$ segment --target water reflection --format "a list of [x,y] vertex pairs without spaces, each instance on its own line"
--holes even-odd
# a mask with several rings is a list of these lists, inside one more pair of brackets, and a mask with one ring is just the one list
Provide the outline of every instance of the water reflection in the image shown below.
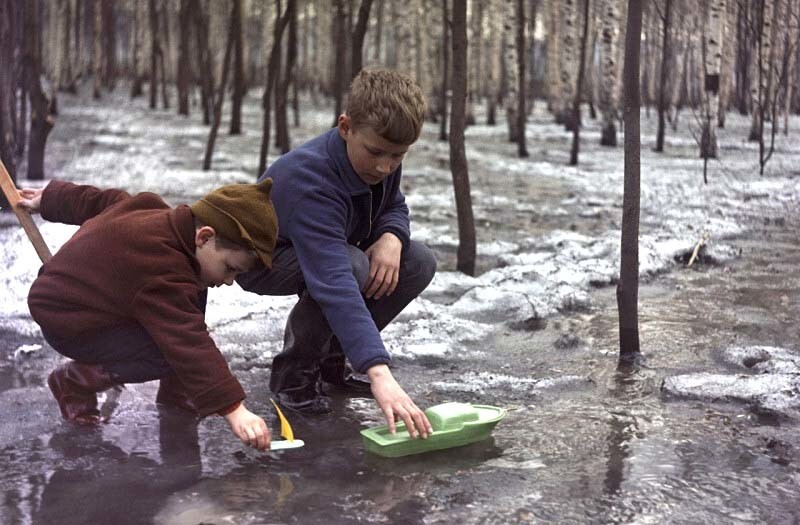
[[[611,415],[609,422],[610,429],[606,444],[606,472],[604,480],[604,492],[609,495],[614,495],[618,494],[625,479],[626,464],[631,453],[629,444],[637,431],[637,420],[625,411],[615,410]],[[612,398],[624,403],[639,394],[641,379],[636,376],[638,366],[634,361],[620,360],[615,373],[613,385],[609,390],[609,394]]]
[[158,510],[156,502],[164,499],[171,493],[188,487],[197,482],[202,471],[196,419],[172,412],[159,412],[159,445],[161,463],[141,453],[128,453],[104,438],[100,428],[83,429],[67,425],[50,437],[49,446],[61,460],[58,467],[46,476],[38,506],[33,513],[31,522],[44,524],[133,523],[150,523]]

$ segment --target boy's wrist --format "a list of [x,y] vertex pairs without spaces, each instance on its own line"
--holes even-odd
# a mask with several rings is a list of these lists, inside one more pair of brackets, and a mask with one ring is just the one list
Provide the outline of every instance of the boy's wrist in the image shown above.
[[217,414],[221,416],[226,418],[233,413],[239,409],[243,405],[242,401],[237,401],[237,402],[229,406],[218,411]]
[[383,363],[374,365],[367,370],[367,375],[371,381],[375,381],[387,377],[391,377],[391,372],[387,364]]

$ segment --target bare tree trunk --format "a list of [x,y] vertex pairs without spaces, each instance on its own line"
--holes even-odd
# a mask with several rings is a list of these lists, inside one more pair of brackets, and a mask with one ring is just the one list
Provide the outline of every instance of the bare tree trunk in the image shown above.
[[[28,135],[26,129],[26,124],[28,112],[28,90],[25,69],[25,51],[28,41],[27,36],[21,34],[21,32],[17,32],[16,39],[17,43],[15,49],[18,55],[15,68],[16,90],[18,94],[17,100],[19,105],[19,112],[15,121],[15,136],[18,137],[16,156],[21,160],[25,153]],[[16,27],[23,28],[26,8],[20,7],[17,14],[18,17]]]
[[[16,89],[18,81],[14,65],[17,46],[18,29],[16,25],[17,11],[24,8],[17,4],[15,0],[0,0],[0,159],[6,167],[13,181],[17,180],[16,152],[17,146],[15,141],[24,139],[17,136],[17,127],[15,122],[16,110]],[[10,211],[9,203],[0,191],[0,206],[3,211]]]
[[562,92],[563,104],[557,111],[557,122],[563,123],[568,131],[573,131],[578,124],[574,120],[575,114],[572,106],[575,96],[575,80],[577,76],[577,69],[581,69],[577,63],[577,0],[561,0],[560,5],[560,11],[561,15],[560,24],[563,33],[560,37],[560,83]]
[[296,0],[288,0],[287,5],[287,13],[289,17],[289,26],[285,69],[282,76],[277,79],[275,99],[276,135],[276,144],[283,154],[288,152],[291,148],[288,126],[288,115],[287,111],[288,99],[288,90],[291,80],[293,72],[297,48],[296,27]]
[[621,2],[626,0],[602,0],[601,53],[601,73],[602,79],[599,94],[599,108],[603,119],[600,144],[604,146],[617,146],[616,123],[618,119],[618,100],[620,74],[619,45],[620,37],[619,33],[622,22],[619,6]]
[[530,72],[527,76],[526,97],[526,114],[531,115],[534,109],[536,98],[536,74],[537,46],[536,44],[537,20],[540,10],[540,3],[544,0],[530,0],[529,8],[530,14],[528,18],[528,40],[526,47],[529,51],[528,63],[530,66]]
[[504,100],[509,142],[518,142],[519,137],[517,109],[518,111],[519,84],[518,80],[519,66],[517,40],[517,28],[520,23],[524,24],[524,10],[520,20],[520,14],[517,10],[517,0],[503,0],[503,59],[505,66],[507,88]]
[[53,110],[55,103],[55,97],[48,99],[41,85],[42,67],[42,55],[39,40],[41,19],[39,2],[32,2],[25,6],[25,18],[23,32],[26,39],[26,46],[23,57],[27,87],[31,105],[31,113],[28,155],[27,178],[33,180],[40,180],[44,178],[44,159],[46,142],[49,134],[55,123],[55,116]]
[[165,63],[166,61],[166,52],[169,48],[169,25],[166,1],[158,11],[160,22],[164,37],[164,45],[162,46],[159,38],[158,55],[158,61],[161,74],[160,79],[162,102],[163,108],[167,110],[170,106],[167,85],[167,72]]
[[442,56],[442,72],[440,98],[439,106],[440,108],[440,127],[439,140],[442,141],[448,140],[447,129],[447,122],[448,118],[447,111],[447,98],[449,79],[449,71],[450,67],[449,60],[450,45],[449,38],[448,9],[448,0],[442,0],[442,29],[443,33]]
[[233,0],[233,10],[231,26],[233,34],[234,42],[233,76],[232,85],[232,107],[229,135],[237,135],[241,134],[241,110],[245,89],[244,66],[244,38],[242,24],[242,0]]
[[101,95],[101,89],[103,74],[103,66],[104,62],[103,55],[103,40],[102,36],[103,32],[102,0],[94,0],[94,41],[93,64],[93,98],[99,99]]
[[481,0],[471,0],[470,36],[468,38],[468,96],[466,116],[466,125],[474,124],[476,121],[474,113],[474,108],[480,99],[481,93],[481,80],[484,76],[484,72],[482,66],[482,57],[483,35],[482,27],[484,18],[483,14],[484,10],[484,2]]
[[488,39],[487,64],[488,74],[486,99],[487,97],[487,125],[496,125],[496,108],[500,95],[500,91],[501,63],[500,58],[502,53],[501,42],[502,25],[499,20],[502,15],[502,9],[499,9],[500,3],[504,0],[491,0],[490,8],[486,12],[489,28]]
[[190,6],[189,0],[181,0],[179,15],[179,42],[177,72],[178,110],[178,114],[188,116],[189,114],[189,96],[191,76],[190,48],[190,33],[191,27],[190,20],[191,14],[189,10]]
[[546,69],[548,108],[553,115],[556,121],[560,123],[563,116],[561,113],[563,106],[561,84],[560,59],[561,53],[561,38],[559,34],[561,15],[559,5],[556,0],[547,0],[546,8],[547,48],[547,65]]
[[450,163],[456,203],[459,232],[459,244],[457,254],[457,269],[468,275],[475,276],[476,248],[476,238],[464,138],[465,117],[467,90],[467,53],[466,16],[466,0],[453,0],[452,23],[452,43],[453,63],[452,88],[453,88],[449,138],[450,152]]
[[518,156],[524,158],[529,156],[526,144],[526,69],[526,48],[525,27],[526,21],[524,0],[516,0],[517,25],[516,28],[516,52],[518,74],[517,78],[518,82],[517,90],[516,127],[518,150]]
[[116,22],[114,0],[102,0],[102,7],[103,29],[103,54],[105,62],[103,69],[103,87],[109,91],[113,91],[115,87],[117,70],[116,57]]
[[763,134],[764,122],[767,112],[772,73],[770,60],[772,45],[772,31],[774,0],[762,0],[761,4],[755,7],[756,11],[752,24],[755,28],[753,43],[754,48],[753,67],[751,71],[751,101],[752,119],[749,140],[759,142],[759,158],[763,160],[764,154]]
[[[132,69],[131,98],[135,98],[143,95],[143,83],[141,69],[141,64],[142,46],[144,42],[145,35],[144,26],[144,17],[142,12],[143,2],[135,2],[132,8],[132,20],[133,26],[131,30],[131,34],[132,42],[131,46],[132,50]],[[188,0],[181,0],[185,2]]]
[[737,40],[736,69],[736,103],[740,114],[745,116],[748,112],[751,82],[750,74],[752,58],[752,36],[749,27],[750,21],[749,8],[741,2],[737,2],[737,21],[736,26]]
[[789,128],[789,116],[791,109],[791,104],[795,82],[792,81],[797,62],[798,39],[800,39],[800,13],[794,0],[788,0],[786,20],[787,24],[785,48],[785,52],[787,60],[786,77],[786,90],[784,100],[784,135],[788,136]]
[[351,79],[355,77],[362,68],[363,56],[363,46],[368,26],[371,7],[373,0],[361,0],[357,20],[352,37]]
[[289,20],[288,5],[285,13],[281,16],[281,1],[276,0],[276,19],[273,36],[273,43],[268,64],[267,76],[265,89],[262,97],[263,121],[263,129],[261,145],[259,157],[259,164],[257,176],[259,176],[265,171],[270,139],[270,130],[272,99],[272,95],[279,75],[278,66],[279,59],[281,52],[281,42],[283,33]]
[[708,30],[704,36],[705,40],[705,77],[704,116],[702,123],[700,150],[701,159],[716,158],[717,152],[716,128],[717,124],[717,112],[719,108],[719,92],[722,63],[722,56],[724,52],[723,30],[727,9],[725,0],[710,0],[708,15]]
[[[338,117],[344,111],[343,101],[344,93],[346,89],[345,85],[346,79],[350,78],[346,71],[346,50],[347,44],[346,39],[342,37],[341,33],[334,31],[331,35],[333,47],[335,50],[335,62],[333,80],[334,116],[333,125],[335,126],[338,121]],[[346,19],[344,0],[334,0],[335,8],[335,22],[334,26],[338,28],[344,28]]]
[[236,8],[233,7],[231,13],[225,53],[224,57],[223,66],[218,93],[216,98],[213,115],[213,120],[206,147],[203,164],[203,170],[210,170],[215,142],[221,121],[226,85],[229,74],[232,53],[234,45],[235,36],[234,31]]
[[58,84],[59,90],[75,93],[76,89],[72,68],[71,55],[71,25],[72,21],[71,6],[70,0],[62,0],[58,15],[59,19],[58,23],[60,30],[58,36],[60,42],[59,57],[58,61],[59,65]]
[[148,6],[148,10],[150,26],[151,46],[150,63],[150,92],[149,107],[154,110],[157,106],[157,100],[158,86],[157,82],[158,62],[158,56],[160,52],[158,21],[158,15],[155,0],[149,0]]
[[583,12],[584,10],[582,33],[580,46],[580,54],[578,64],[578,72],[577,83],[572,111],[574,124],[573,133],[573,139],[570,160],[570,165],[577,165],[579,152],[579,136],[581,124],[580,102],[583,89],[583,83],[585,75],[585,61],[588,38],[589,20],[589,0],[584,0]]
[[616,292],[619,315],[620,359],[629,359],[640,352],[638,320],[638,301],[639,267],[638,253],[640,206],[640,153],[641,149],[640,128],[640,72],[639,58],[640,50],[642,6],[641,0],[628,0],[627,27],[623,84],[625,92],[624,101],[624,147],[625,165],[621,246],[621,257],[620,274]]
[[726,114],[729,108],[730,96],[734,78],[733,69],[735,54],[738,44],[736,40],[737,33],[734,29],[736,13],[737,2],[732,0],[728,0],[723,29],[723,40],[725,43],[723,54],[723,60],[720,81],[719,106],[718,109],[717,126],[724,129],[726,120]]
[[665,115],[667,111],[667,96],[668,82],[670,71],[669,65],[671,48],[670,41],[672,0],[665,0],[664,8],[664,12],[662,16],[662,46],[660,79],[659,86],[658,115],[658,125],[656,137],[656,143],[654,151],[659,152],[664,152],[664,144],[666,121]]
[[214,99],[214,74],[213,58],[209,48],[209,41],[208,18],[199,0],[189,0],[190,4],[190,11],[193,15],[193,24],[196,41],[197,60],[201,87],[201,94],[203,114],[203,124],[210,124],[213,111]]
[[373,62],[382,62],[382,37],[384,17],[384,7],[387,0],[377,0],[378,3],[376,17],[376,24],[374,38],[374,47]]

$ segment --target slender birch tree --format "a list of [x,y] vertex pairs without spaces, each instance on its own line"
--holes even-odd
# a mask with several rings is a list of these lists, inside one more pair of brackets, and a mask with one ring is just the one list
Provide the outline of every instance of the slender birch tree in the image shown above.
[[[517,83],[517,106],[515,110],[516,123],[514,131],[516,135],[517,148],[519,157],[524,158],[529,156],[526,143],[526,119],[527,115],[526,104],[526,64],[527,60],[526,51],[527,44],[525,32],[526,26],[525,0],[516,0],[516,10],[517,16],[515,42],[516,53]],[[515,67],[510,62],[510,68]]]
[[621,241],[620,275],[616,290],[619,318],[620,359],[629,359],[640,353],[638,318],[639,247],[640,189],[640,157],[641,149],[640,126],[640,67],[639,62],[642,19],[642,0],[629,0],[628,4],[624,70],[623,75],[624,103],[624,184]]
[[577,165],[578,161],[580,139],[579,138],[581,123],[581,116],[580,105],[582,96],[585,73],[585,59],[590,21],[590,0],[583,0],[583,5],[581,10],[583,15],[583,21],[581,27],[582,34],[580,40],[580,51],[579,58],[577,62],[578,70],[576,87],[572,109],[573,133],[573,137],[569,165]]
[[27,179],[38,180],[45,179],[44,162],[46,142],[50,132],[55,124],[55,107],[56,103],[55,94],[49,99],[42,86],[42,50],[39,36],[42,20],[40,3],[32,2],[24,7],[24,23],[22,35],[25,39],[25,46],[23,54],[24,76],[31,107],[30,116],[30,128],[28,140],[27,173]]
[[578,123],[574,121],[575,115],[572,108],[575,97],[575,88],[578,66],[577,12],[577,0],[562,0],[560,4],[560,21],[559,28],[561,32],[560,39],[560,83],[562,95],[562,106],[557,109],[561,115],[559,121],[564,124],[567,130],[572,131]]
[[621,21],[620,5],[624,0],[600,0],[602,5],[601,16],[601,80],[598,101],[602,119],[602,127],[600,144],[604,146],[617,146],[616,123],[618,119],[618,98],[620,79],[619,41]]
[[504,51],[503,49],[507,89],[504,95],[504,100],[508,132],[508,141],[513,142],[518,142],[519,134],[517,114],[518,109],[519,85],[519,72],[517,40],[517,25],[524,22],[524,11],[521,20],[516,0],[503,0],[503,15]]
[[452,17],[452,36],[453,72],[452,85],[453,89],[449,136],[450,161],[456,204],[459,235],[459,244],[457,252],[457,269],[468,275],[475,275],[476,239],[467,162],[465,151],[464,133],[466,113],[467,83],[467,27],[466,0],[453,0]]
[[717,114],[719,110],[719,93],[724,46],[723,37],[724,22],[727,11],[726,0],[709,0],[708,6],[707,29],[704,36],[705,42],[705,77],[704,86],[705,90],[704,105],[704,114],[701,124],[700,156],[705,159],[717,157],[717,143],[715,131],[718,123]]

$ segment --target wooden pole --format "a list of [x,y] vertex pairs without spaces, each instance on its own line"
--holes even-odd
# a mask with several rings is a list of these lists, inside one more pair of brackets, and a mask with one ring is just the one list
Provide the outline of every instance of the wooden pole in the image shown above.
[[0,161],[0,187],[11,206],[38,255],[43,263],[48,262],[52,256],[50,251],[33,219],[28,211],[18,206],[20,200],[20,196],[14,183],[1,160]]

